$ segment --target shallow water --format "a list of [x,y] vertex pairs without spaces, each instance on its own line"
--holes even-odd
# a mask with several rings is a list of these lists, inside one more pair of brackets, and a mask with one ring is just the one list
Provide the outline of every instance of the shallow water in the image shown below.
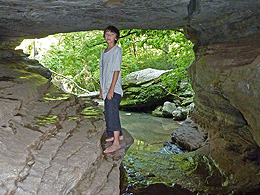
[[[163,143],[171,140],[171,134],[175,128],[177,128],[180,124],[180,123],[170,118],[156,117],[149,113],[132,112],[124,111],[120,111],[120,119],[122,128],[126,129],[131,135],[135,141],[131,146],[129,150],[134,149],[145,151],[155,152],[159,152],[163,147]],[[98,106],[102,111],[104,108],[104,101],[97,99],[94,100],[100,105]]]
[[129,150],[133,149],[138,150],[154,152],[159,152],[163,147],[163,143],[167,141],[171,140],[171,134],[175,128],[179,127],[179,123],[169,118],[155,117],[148,113],[140,113],[132,112],[120,111],[120,117],[122,128],[125,128],[132,136],[135,140],[133,145],[131,146]]

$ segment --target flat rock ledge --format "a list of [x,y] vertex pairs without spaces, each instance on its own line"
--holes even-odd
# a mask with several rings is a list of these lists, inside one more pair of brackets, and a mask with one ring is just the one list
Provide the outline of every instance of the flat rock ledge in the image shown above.
[[49,80],[38,74],[17,69],[12,69],[7,64],[0,64],[0,105],[1,109],[0,118],[0,154],[1,158],[0,175],[0,194],[15,194],[19,195],[36,194],[87,194],[85,195],[101,194],[118,195],[120,192],[120,173],[119,169],[126,150],[130,146],[133,141],[130,135],[126,134],[125,139],[122,143],[123,148],[114,153],[104,155],[103,150],[105,146],[102,141],[105,130],[105,124],[102,111],[98,109],[97,105],[89,98],[78,98],[59,91],[56,87],[51,84]]

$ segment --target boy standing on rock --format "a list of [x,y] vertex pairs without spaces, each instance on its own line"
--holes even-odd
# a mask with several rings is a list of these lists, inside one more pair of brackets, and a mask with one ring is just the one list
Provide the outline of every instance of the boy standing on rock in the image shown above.
[[100,93],[99,97],[104,100],[105,110],[105,117],[107,130],[107,134],[109,138],[106,139],[106,142],[113,142],[113,144],[109,147],[104,150],[104,153],[111,153],[121,148],[120,142],[123,138],[122,132],[119,115],[119,106],[121,99],[123,95],[121,75],[122,51],[116,44],[120,34],[118,29],[113,26],[108,26],[104,31],[104,37],[108,47],[101,52],[100,67]]

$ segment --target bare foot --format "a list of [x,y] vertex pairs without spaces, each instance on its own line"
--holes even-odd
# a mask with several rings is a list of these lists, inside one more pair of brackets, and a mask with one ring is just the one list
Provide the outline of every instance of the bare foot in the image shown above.
[[[105,140],[106,142],[110,142],[114,141],[114,137],[111,137]],[[123,135],[121,136],[119,136],[119,140],[122,141],[124,139]]]
[[111,145],[111,146],[107,148],[103,151],[104,154],[105,152],[105,154],[114,152],[120,149],[121,147],[121,145]]

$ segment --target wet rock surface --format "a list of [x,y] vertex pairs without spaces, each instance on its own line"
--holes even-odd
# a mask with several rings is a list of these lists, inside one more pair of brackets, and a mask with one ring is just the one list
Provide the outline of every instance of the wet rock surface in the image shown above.
[[195,107],[192,118],[198,125],[207,131],[211,157],[218,166],[219,170],[225,174],[227,178],[226,184],[230,189],[235,188],[242,191],[259,188],[260,177],[258,173],[260,169],[259,146],[260,141],[259,137],[260,133],[259,122],[260,112],[259,89],[260,83],[258,77],[260,63],[259,59],[260,48],[259,40],[256,36],[247,39],[241,40],[236,44],[222,44],[203,46],[198,49],[196,62],[189,68],[189,72],[195,94],[194,102]]
[[104,135],[105,130],[102,110],[98,109],[96,104],[89,98],[79,98],[63,93],[51,84],[49,80],[40,75],[20,69],[11,69],[7,59],[2,57],[0,68],[0,76],[1,80],[0,93],[0,104],[1,108],[0,121],[0,137],[1,141],[0,152],[1,157],[0,178],[1,183],[0,194],[115,194],[119,194],[119,168],[126,150],[133,141],[129,133],[122,145],[124,147],[113,154],[103,155],[104,142],[102,138]]

